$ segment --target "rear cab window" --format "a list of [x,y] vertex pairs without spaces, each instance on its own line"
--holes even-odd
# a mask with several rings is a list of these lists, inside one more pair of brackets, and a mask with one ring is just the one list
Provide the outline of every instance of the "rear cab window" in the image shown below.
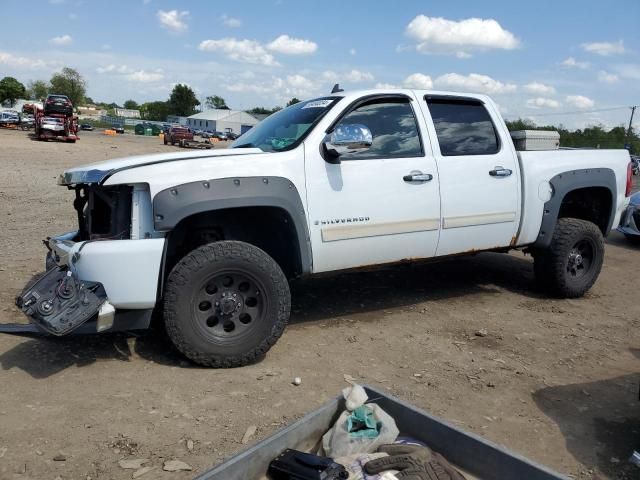
[[463,98],[435,97],[426,96],[425,99],[435,127],[441,156],[492,155],[500,152],[500,140],[494,124],[483,103],[479,100]]

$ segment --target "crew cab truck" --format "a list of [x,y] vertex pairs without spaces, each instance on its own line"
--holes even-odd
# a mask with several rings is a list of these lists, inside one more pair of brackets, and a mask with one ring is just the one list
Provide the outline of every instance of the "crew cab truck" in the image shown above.
[[20,295],[16,302],[38,327],[58,336],[79,328],[100,331],[148,327],[153,309],[161,312],[169,337],[182,353],[198,364],[215,367],[244,366],[263,356],[282,334],[290,314],[289,280],[322,272],[476,252],[523,249],[533,255],[536,278],[553,295],[566,298],[583,296],[597,279],[603,263],[604,239],[628,203],[631,183],[629,154],[624,150],[582,150],[516,151],[494,101],[483,95],[396,89],[336,93],[299,103],[273,114],[237,140],[229,149],[139,156],[70,169],[61,174],[59,183],[74,191],[78,230],[48,239],[48,272]]

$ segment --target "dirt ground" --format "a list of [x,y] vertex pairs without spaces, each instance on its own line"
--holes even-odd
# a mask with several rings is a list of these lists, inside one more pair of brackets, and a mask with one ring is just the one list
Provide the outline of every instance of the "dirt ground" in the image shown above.
[[[345,385],[344,374],[378,387],[529,458],[577,479],[638,478],[640,472],[626,463],[631,450],[640,443],[640,405],[638,398],[640,359],[640,307],[636,276],[640,266],[640,250],[615,232],[608,238],[605,264],[598,283],[584,299],[550,300],[535,290],[531,259],[518,252],[508,255],[490,253],[440,262],[324,277],[292,284],[293,308],[291,323],[282,338],[259,364],[232,370],[201,369],[185,361],[158,333],[120,334],[52,339],[0,336],[0,479],[130,479],[133,471],[120,468],[119,459],[145,458],[156,470],[140,478],[187,479],[246,447],[240,442],[248,427],[258,427],[252,442],[268,435],[338,394]],[[45,250],[40,239],[74,228],[72,193],[56,185],[56,177],[64,168],[98,160],[141,153],[170,151],[157,139],[126,135],[110,138],[96,132],[83,134],[77,145],[35,142],[22,132],[0,131],[0,323],[25,321],[12,302],[30,276],[42,269]],[[193,467],[193,472],[162,472],[162,462],[178,458]],[[303,380],[299,387],[290,383],[297,375]],[[487,336],[475,335],[484,328]]]

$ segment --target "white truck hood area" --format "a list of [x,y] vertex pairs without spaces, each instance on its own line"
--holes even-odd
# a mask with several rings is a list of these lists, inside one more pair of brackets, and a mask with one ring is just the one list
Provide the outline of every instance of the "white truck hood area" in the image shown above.
[[58,185],[67,185],[97,183],[101,183],[109,176],[115,172],[143,166],[169,162],[221,157],[253,155],[258,154],[264,154],[263,150],[256,148],[240,148],[236,149],[227,149],[196,151],[195,150],[178,152],[167,154],[163,153],[159,154],[143,155],[116,159],[75,167],[67,170],[62,173],[58,180]]

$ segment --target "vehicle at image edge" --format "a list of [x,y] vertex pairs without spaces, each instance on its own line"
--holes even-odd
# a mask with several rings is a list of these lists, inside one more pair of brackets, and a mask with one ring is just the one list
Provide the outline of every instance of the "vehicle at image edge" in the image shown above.
[[628,206],[627,207],[622,214],[620,224],[617,229],[620,232],[624,234],[626,238],[635,242],[640,242],[640,192],[637,192],[630,197]]
[[163,141],[165,145],[169,144],[174,145],[177,143],[182,145],[185,141],[188,142],[194,140],[194,134],[188,128],[179,126],[173,126],[168,129],[164,135]]
[[80,127],[81,130],[86,131],[93,131],[94,129],[93,125],[89,124],[81,124]]
[[506,252],[517,249],[533,255],[535,275],[543,288],[557,297],[580,297],[593,285],[603,265],[604,238],[619,221],[630,196],[631,172],[627,150],[579,150],[517,151],[495,103],[485,95],[398,89],[341,92],[295,104],[266,118],[226,149],[146,155],[68,169],[60,175],[59,184],[74,190],[79,229],[47,240],[49,271],[33,286],[27,286],[16,303],[36,326],[59,336],[85,324],[80,332],[147,328],[154,308],[161,312],[169,336],[181,353],[198,364],[215,367],[243,366],[262,357],[282,334],[290,315],[289,280],[318,273],[483,251]]
[[44,103],[44,115],[58,114],[62,114],[66,116],[73,116],[73,107],[72,103],[67,96],[63,95],[53,94],[49,94],[46,99]]

